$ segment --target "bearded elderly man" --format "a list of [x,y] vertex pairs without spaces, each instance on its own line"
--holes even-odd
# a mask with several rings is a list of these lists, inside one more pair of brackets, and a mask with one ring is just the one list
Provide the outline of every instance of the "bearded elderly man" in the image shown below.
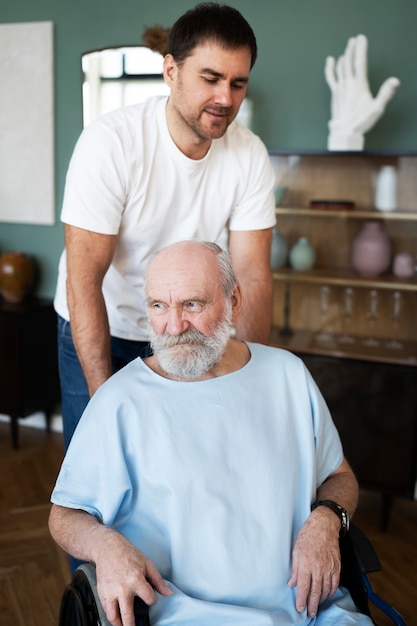
[[[154,355],[144,361],[136,359],[102,385],[90,401],[69,448],[52,495],[50,530],[57,543],[74,557],[95,563],[99,595],[110,622],[116,626],[134,626],[132,600],[136,594],[149,604],[151,623],[157,625],[229,626],[371,624],[371,620],[357,612],[347,591],[338,587],[340,566],[339,537],[342,522],[355,511],[358,493],[357,482],[344,456],[338,435],[321,394],[300,359],[283,350],[233,339],[230,335],[242,307],[242,296],[228,255],[215,244],[187,240],[169,246],[154,256],[147,271],[146,294]],[[327,501],[327,505],[311,506],[318,501]],[[328,501],[338,504],[329,509]]]

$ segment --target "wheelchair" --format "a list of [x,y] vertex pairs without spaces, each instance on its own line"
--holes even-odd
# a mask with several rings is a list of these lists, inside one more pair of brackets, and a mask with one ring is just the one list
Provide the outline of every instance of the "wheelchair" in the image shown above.
[[[373,619],[370,607],[370,602],[387,616],[395,626],[406,626],[406,622],[397,611],[377,594],[373,588],[367,574],[382,570],[380,562],[371,542],[365,533],[352,523],[348,534],[340,539],[340,544],[342,563],[341,579],[340,584],[348,589],[359,611]],[[64,591],[61,603],[59,619],[59,626],[111,626],[102,607],[97,593],[95,567],[91,564],[86,563],[79,566],[76,571],[71,582]],[[150,626],[147,606],[141,599],[136,597],[134,604],[135,626]]]

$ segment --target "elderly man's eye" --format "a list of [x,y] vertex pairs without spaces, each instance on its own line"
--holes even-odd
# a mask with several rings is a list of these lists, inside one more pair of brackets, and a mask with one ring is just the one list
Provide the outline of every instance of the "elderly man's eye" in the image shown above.
[[190,301],[186,303],[186,309],[189,310],[193,311],[193,312],[202,310],[203,306],[201,302],[194,301]]
[[156,302],[151,304],[151,310],[153,310],[157,312],[164,310],[164,306],[162,303]]

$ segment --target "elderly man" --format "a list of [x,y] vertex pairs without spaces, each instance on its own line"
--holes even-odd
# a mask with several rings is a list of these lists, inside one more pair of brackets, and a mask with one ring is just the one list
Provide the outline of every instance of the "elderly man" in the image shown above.
[[153,257],[147,272],[146,289],[153,355],[144,361],[138,358],[108,380],[94,395],[82,418],[67,453],[53,493],[50,528],[56,542],[75,557],[96,563],[99,596],[109,619],[114,626],[133,626],[132,599],[137,594],[150,604],[151,624],[177,626],[233,625],[246,626],[305,624],[370,624],[370,620],[357,612],[346,590],[338,588],[340,567],[339,532],[344,532],[357,503],[358,485],[343,453],[340,441],[322,396],[301,360],[286,351],[229,338],[242,308],[242,296],[228,254],[212,243],[185,241],[168,246]]

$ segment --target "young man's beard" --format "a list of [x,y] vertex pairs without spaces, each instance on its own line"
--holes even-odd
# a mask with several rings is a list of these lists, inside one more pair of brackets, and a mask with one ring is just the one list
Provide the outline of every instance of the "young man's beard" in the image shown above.
[[196,330],[186,330],[181,335],[175,336],[166,334],[158,335],[150,328],[151,347],[163,370],[168,374],[179,378],[190,379],[198,378],[207,372],[220,361],[230,337],[231,323],[231,311],[226,311],[225,316],[211,335],[207,336]]
[[239,111],[233,111],[231,107],[207,106],[208,111],[224,115],[224,117],[218,120],[216,124],[215,120],[210,123],[205,110],[195,109],[193,105],[191,107],[184,94],[187,94],[187,88],[184,84],[181,73],[178,78],[178,84],[175,93],[171,91],[170,99],[177,115],[188,128],[199,138],[205,140],[217,139],[223,136]]

